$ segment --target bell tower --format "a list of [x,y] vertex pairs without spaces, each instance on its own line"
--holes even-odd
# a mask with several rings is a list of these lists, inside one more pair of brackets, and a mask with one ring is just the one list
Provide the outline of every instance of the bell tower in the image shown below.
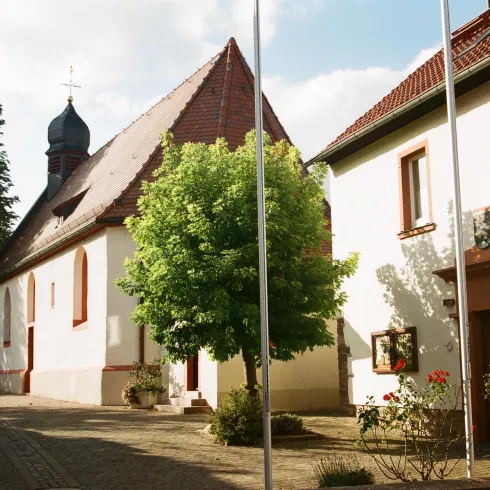
[[[52,121],[48,128],[48,141],[50,146],[46,153],[48,157],[48,201],[52,198],[75,169],[80,165],[89,157],[88,150],[90,143],[90,132],[86,124],[77,113],[73,105],[73,98],[71,94],[71,87],[78,87],[73,85],[70,76],[70,84],[64,84],[70,87],[70,94],[68,98],[68,104],[63,112]],[[70,67],[70,75],[74,69]]]

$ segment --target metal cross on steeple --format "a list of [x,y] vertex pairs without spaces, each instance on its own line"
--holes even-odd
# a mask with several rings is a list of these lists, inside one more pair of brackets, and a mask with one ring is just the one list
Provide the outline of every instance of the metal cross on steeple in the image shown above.
[[72,90],[73,86],[75,88],[80,88],[82,87],[74,84],[73,85],[72,79],[73,69],[73,65],[70,65],[70,83],[68,84],[60,84],[69,87],[70,90],[68,100],[70,103],[73,101]]

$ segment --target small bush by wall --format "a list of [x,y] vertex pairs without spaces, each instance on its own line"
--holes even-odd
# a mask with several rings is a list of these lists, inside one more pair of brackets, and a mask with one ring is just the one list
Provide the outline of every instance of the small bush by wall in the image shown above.
[[374,477],[372,473],[359,465],[356,459],[338,456],[334,456],[322,460],[316,465],[315,470],[319,488],[328,488],[346,486],[357,486],[374,484]]
[[276,415],[271,418],[271,432],[272,436],[281,435],[296,435],[303,434],[305,431],[302,418],[294,414],[286,413],[284,414]]
[[263,420],[262,403],[259,395],[251,394],[244,386],[239,389],[231,388],[221,403],[213,413],[211,413],[209,418],[211,425],[209,432],[215,436],[215,440],[220,443],[241,444],[252,444],[258,442],[262,435],[263,427]]

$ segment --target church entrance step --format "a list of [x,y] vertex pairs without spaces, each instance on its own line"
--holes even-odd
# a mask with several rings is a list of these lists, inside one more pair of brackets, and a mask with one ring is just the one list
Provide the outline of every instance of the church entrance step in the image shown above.
[[185,391],[187,392],[183,392],[180,397],[182,398],[191,399],[201,399],[202,397],[202,393],[199,391]]
[[154,408],[162,412],[166,413],[181,414],[181,415],[188,414],[193,414],[206,413],[210,410],[210,406],[189,406],[167,405],[155,405]]
[[206,406],[208,405],[206,399],[202,398],[170,398],[169,401],[171,405],[176,406],[183,406],[187,407],[194,406]]

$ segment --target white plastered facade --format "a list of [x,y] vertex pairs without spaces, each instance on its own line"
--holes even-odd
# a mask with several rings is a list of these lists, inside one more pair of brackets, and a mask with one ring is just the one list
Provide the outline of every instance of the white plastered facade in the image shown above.
[[[27,316],[28,278],[33,273],[35,283],[34,363],[30,384],[30,394],[88,404],[105,405],[122,404],[121,389],[128,380],[131,365],[139,356],[139,328],[129,319],[138,299],[124,295],[113,282],[124,274],[123,260],[133,255],[136,248],[126,227],[119,226],[106,228],[0,284],[1,309],[7,286],[11,296],[12,318],[10,347],[0,349],[0,391],[23,393],[22,378],[27,365],[28,322]],[[289,363],[273,363],[271,369],[271,396],[273,409],[280,410],[339,408],[337,348],[333,347],[308,352]],[[238,387],[244,380],[242,363],[239,356],[224,364],[215,362],[203,351],[200,356],[199,369],[199,389],[211,407],[215,408],[231,386]],[[75,257],[81,246],[86,251],[88,264],[88,320],[81,329],[73,329]],[[164,367],[162,383],[168,394],[180,395],[185,390],[186,364],[174,364]],[[144,349],[146,363],[163,356],[161,347],[152,342],[146,334]],[[54,282],[55,302],[51,307],[51,286]],[[3,311],[0,311],[0,325],[3,326]],[[336,327],[333,322],[330,328],[333,333]]]
[[[333,252],[335,257],[344,259],[351,250],[360,252],[359,268],[354,277],[346,281],[345,288],[349,298],[343,312],[345,323],[345,342],[351,349],[349,395],[350,402],[357,405],[364,404],[367,396],[374,395],[378,404],[383,404],[382,395],[397,388],[395,375],[373,373],[371,353],[371,333],[393,327],[417,326],[419,361],[419,373],[413,373],[414,380],[419,383],[434,369],[450,370],[452,381],[457,381],[460,372],[457,321],[448,317],[456,310],[442,305],[443,298],[455,298],[455,289],[431,272],[454,265],[452,170],[446,109],[445,105],[333,165],[331,173],[332,217],[334,239]],[[488,183],[490,179],[490,139],[487,131],[490,118],[490,82],[457,99],[457,123],[461,177],[461,190],[464,221],[464,250],[474,246],[472,211],[490,206]],[[437,227],[434,231],[400,240],[400,200],[398,156],[401,152],[428,139],[433,219]]]
[[[338,373],[338,359],[337,346],[316,348],[312,352],[308,351],[303,355],[297,355],[294,361],[286,362],[273,361],[270,368],[270,381],[271,407],[273,411],[338,409],[340,405]],[[231,387],[238,388],[244,381],[244,371],[242,359],[239,355],[224,363],[213,361],[205,351],[201,351],[199,357],[199,389],[211,407],[216,408]],[[186,390],[186,366],[182,364],[170,365],[170,395],[178,396]],[[336,332],[336,321],[329,321],[328,326],[331,332]],[[259,368],[257,374],[258,383],[262,384],[262,374]]]
[[[138,355],[138,330],[128,317],[136,299],[124,296],[113,283],[123,272],[122,262],[125,256],[132,254],[134,246],[127,231],[121,227],[104,229],[42,262],[0,284],[0,297],[4,297],[7,287],[11,297],[11,342],[9,347],[1,348],[0,390],[10,392],[23,393],[22,378],[27,367],[28,325],[27,310],[28,280],[31,273],[35,280],[35,319],[34,323],[33,369],[30,375],[30,394],[89,404],[122,404],[120,396],[122,387],[128,380],[129,368]],[[88,318],[86,324],[73,329],[75,255],[81,247],[86,251],[88,263]],[[146,340],[146,352],[151,358],[160,356],[160,347]],[[54,306],[51,299],[52,284],[54,284]],[[3,326],[3,310],[0,315],[0,321]]]

